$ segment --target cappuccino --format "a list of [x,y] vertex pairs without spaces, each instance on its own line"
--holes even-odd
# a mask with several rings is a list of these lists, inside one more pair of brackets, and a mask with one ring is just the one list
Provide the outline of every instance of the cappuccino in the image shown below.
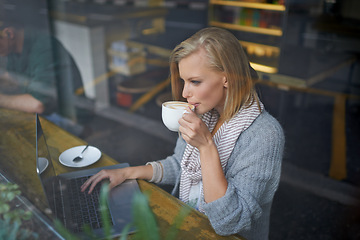
[[183,114],[187,112],[188,106],[192,110],[196,109],[195,108],[194,106],[186,102],[174,101],[169,101],[171,102],[166,102],[162,104],[162,119],[164,124],[169,130],[177,132],[179,130],[179,126],[180,126],[178,122],[182,117]]
[[193,108],[193,105],[190,104],[185,102],[173,101],[169,101],[171,102],[166,102],[165,101],[164,106],[169,108],[172,109],[186,109],[188,107]]

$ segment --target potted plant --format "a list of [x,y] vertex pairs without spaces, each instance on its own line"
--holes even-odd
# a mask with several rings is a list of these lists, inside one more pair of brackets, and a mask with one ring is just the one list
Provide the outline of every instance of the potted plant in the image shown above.
[[21,194],[18,185],[11,183],[0,183],[0,239],[15,240],[19,239],[38,238],[37,234],[23,227],[24,221],[29,221],[32,215],[30,211],[26,211],[23,209],[13,209],[14,201],[17,196]]

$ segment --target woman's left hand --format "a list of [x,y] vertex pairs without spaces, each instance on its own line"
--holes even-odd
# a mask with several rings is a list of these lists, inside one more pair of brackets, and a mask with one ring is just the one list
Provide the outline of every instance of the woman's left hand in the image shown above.
[[211,134],[209,131],[205,123],[189,108],[187,113],[184,113],[182,117],[179,121],[180,126],[179,130],[184,140],[189,144],[199,149],[203,146],[205,146],[212,142],[212,138]]

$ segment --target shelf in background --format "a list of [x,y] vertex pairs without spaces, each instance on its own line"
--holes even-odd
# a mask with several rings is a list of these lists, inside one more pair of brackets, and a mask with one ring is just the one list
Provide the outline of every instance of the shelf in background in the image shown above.
[[251,66],[257,71],[260,71],[266,73],[277,73],[278,69],[277,64],[280,53],[280,48],[278,47],[267,45],[250,42],[243,41],[239,41],[247,54],[250,61]]
[[169,0],[167,0],[162,2],[162,6],[166,7],[167,8],[186,8],[194,10],[206,10],[208,6],[208,2],[206,1],[179,1],[173,0],[175,1]]
[[210,21],[210,25],[213,26],[225,28],[229,29],[234,30],[249,32],[255,33],[262,34],[277,36],[282,36],[283,32],[281,29],[277,29],[263,28],[258,27],[246,26],[228,23],[226,23],[215,21]]
[[218,5],[231,6],[248,8],[259,9],[277,11],[285,11],[285,9],[286,9],[284,5],[276,4],[261,3],[251,2],[232,1],[213,0],[210,0],[210,4]]
[[239,40],[239,41],[243,47],[247,48],[250,47],[256,47],[261,48],[265,50],[270,50],[268,51],[274,52],[278,54],[280,54],[280,48],[276,46],[274,46],[262,44],[252,42],[244,41]]
[[264,65],[252,62],[250,62],[251,67],[255,70],[261,72],[266,73],[273,74],[278,72],[278,68]]

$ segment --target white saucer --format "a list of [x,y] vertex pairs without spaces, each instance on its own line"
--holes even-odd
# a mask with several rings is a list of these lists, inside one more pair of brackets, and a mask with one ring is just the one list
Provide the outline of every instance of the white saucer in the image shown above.
[[96,162],[100,159],[101,155],[101,151],[98,148],[91,146],[88,147],[83,154],[83,158],[81,161],[75,162],[72,160],[76,157],[79,156],[82,151],[82,150],[87,146],[83,145],[81,146],[77,146],[69,149],[63,152],[59,157],[59,161],[64,165],[70,167],[85,167],[90,165]]
[[48,164],[49,164],[47,159],[42,157],[39,157],[38,160],[38,171],[40,175],[48,166]]

